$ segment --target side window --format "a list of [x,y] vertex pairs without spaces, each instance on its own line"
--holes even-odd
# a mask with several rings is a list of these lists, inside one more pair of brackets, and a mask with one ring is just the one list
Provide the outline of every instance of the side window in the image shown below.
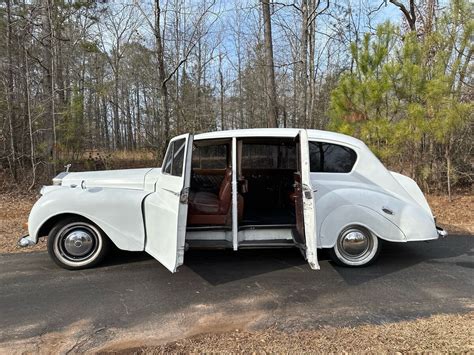
[[221,144],[219,145],[197,146],[193,152],[192,163],[192,168],[205,169],[223,169],[227,168],[227,144]]
[[175,141],[169,145],[168,150],[165,157],[162,169],[162,173],[169,174],[175,176],[182,176],[183,169],[184,165],[184,158],[186,142],[186,139],[183,138]]
[[245,169],[296,169],[296,147],[293,145],[260,144],[259,144],[243,144],[242,155],[242,167]]
[[355,151],[350,148],[343,146],[334,144],[318,142],[310,142],[310,168],[311,172],[340,173],[349,173],[352,169],[357,158]]
[[167,174],[171,174],[172,160],[173,152],[173,148],[174,144],[170,144],[168,147],[168,149],[166,155],[164,159],[162,168],[162,172]]
[[174,141],[173,150],[173,158],[172,162],[171,175],[178,176],[182,176],[182,175],[184,163],[185,145],[186,141],[185,138]]

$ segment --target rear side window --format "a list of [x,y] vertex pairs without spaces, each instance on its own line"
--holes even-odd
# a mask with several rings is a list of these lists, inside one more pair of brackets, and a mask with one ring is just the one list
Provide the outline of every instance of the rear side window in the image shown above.
[[182,176],[184,161],[185,148],[186,144],[186,139],[182,138],[171,143],[168,149],[166,156],[164,160],[163,168],[162,169],[163,173],[169,174],[175,176]]
[[319,142],[310,142],[309,146],[310,148],[310,168],[311,172],[338,173],[349,173],[352,169],[357,158],[355,151],[350,148],[343,146],[334,144]]
[[221,144],[219,145],[199,146],[195,147],[193,152],[192,163],[193,168],[202,169],[223,169],[227,168],[227,144]]

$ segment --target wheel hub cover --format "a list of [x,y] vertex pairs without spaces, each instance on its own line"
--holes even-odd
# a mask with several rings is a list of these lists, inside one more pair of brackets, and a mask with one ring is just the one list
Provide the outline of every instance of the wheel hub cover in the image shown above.
[[369,245],[369,241],[367,236],[360,232],[356,231],[351,231],[344,236],[342,242],[342,247],[344,251],[348,254],[352,256],[356,256],[364,253],[368,249]]
[[70,233],[64,240],[64,247],[67,252],[68,253],[73,256],[79,257],[88,254],[92,250],[93,246],[93,239],[90,234],[83,230],[76,230]]

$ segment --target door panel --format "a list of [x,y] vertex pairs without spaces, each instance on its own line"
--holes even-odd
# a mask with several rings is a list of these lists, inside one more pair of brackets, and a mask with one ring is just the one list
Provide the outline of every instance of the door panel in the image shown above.
[[[319,269],[319,265],[317,257],[317,236],[316,225],[315,202],[315,195],[311,183],[310,168],[309,144],[306,130],[300,130],[299,137],[299,171],[301,175],[301,184],[296,183],[298,188],[297,207],[298,209],[298,199],[300,199],[303,208],[304,236],[306,247],[306,258],[309,264],[312,269]],[[300,211],[296,211],[297,217],[301,210],[300,206]],[[301,225],[298,229],[302,229]]]
[[298,246],[304,250],[306,249],[305,233],[304,222],[304,212],[302,191],[301,176],[301,172],[295,172],[294,175],[294,182],[295,204],[296,226],[296,231],[293,231],[293,238],[295,242]]
[[165,157],[162,170],[155,186],[155,192],[150,194],[145,200],[144,204],[146,232],[146,242],[145,251],[151,255],[173,273],[183,263],[187,213],[187,195],[189,191],[193,135],[185,134],[171,140]]

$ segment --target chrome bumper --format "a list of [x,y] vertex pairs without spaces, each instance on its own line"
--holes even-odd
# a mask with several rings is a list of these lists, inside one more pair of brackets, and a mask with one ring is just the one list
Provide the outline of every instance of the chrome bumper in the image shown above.
[[438,238],[446,238],[448,236],[448,232],[442,228],[438,226],[436,226],[437,231],[438,235]]
[[37,244],[36,243],[29,235],[28,235],[21,237],[18,241],[18,245],[21,247],[27,247],[33,245]]

